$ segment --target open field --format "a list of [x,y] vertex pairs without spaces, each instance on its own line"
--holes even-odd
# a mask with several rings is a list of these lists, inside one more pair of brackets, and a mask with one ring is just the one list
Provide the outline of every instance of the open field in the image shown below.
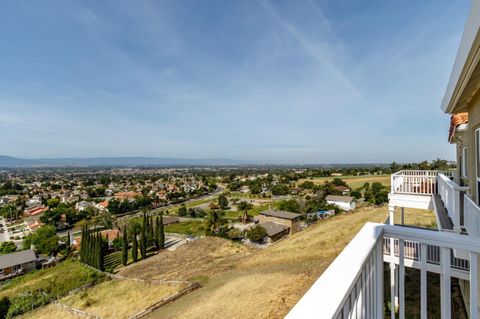
[[159,255],[146,260],[143,265],[133,265],[125,268],[122,274],[135,276],[169,278],[202,278],[205,286],[160,309],[147,318],[282,318],[326,268],[367,221],[382,222],[387,218],[387,207],[357,209],[355,213],[343,214],[321,222],[274,245],[264,250],[254,250],[217,238],[206,238],[180,247],[177,251]]
[[110,280],[89,289],[61,299],[60,302],[71,307],[94,314],[103,318],[127,318],[136,313],[177,292],[185,287],[182,286],[174,286],[151,284],[127,280]]
[[311,181],[315,184],[322,184],[326,181],[331,181],[335,178],[339,178],[343,180],[353,189],[358,188],[362,186],[367,182],[371,184],[374,182],[378,182],[385,186],[390,187],[391,179],[390,175],[365,175],[361,176],[351,176],[329,177],[321,177],[310,179],[303,179],[299,180],[298,185],[305,181]]

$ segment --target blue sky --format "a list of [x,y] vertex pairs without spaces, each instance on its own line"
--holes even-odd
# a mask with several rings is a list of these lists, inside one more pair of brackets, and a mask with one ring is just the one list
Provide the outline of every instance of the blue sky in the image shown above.
[[227,158],[259,162],[286,163],[326,163],[414,161],[439,157],[453,159],[455,150],[447,142],[449,118],[439,108],[448,80],[470,5],[469,1],[312,0],[296,1],[173,1],[10,1],[0,2],[0,154],[31,158],[38,157],[149,156],[190,158]]

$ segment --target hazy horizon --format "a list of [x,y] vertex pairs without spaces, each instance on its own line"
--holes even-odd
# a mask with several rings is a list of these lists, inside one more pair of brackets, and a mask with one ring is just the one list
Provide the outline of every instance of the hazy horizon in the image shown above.
[[213,1],[191,2],[119,1],[110,3],[93,1],[75,2],[44,1],[35,3],[5,1],[0,4],[0,33],[4,40],[0,45],[0,154],[22,158],[148,157],[200,159],[229,159],[253,162],[288,163],[370,163],[413,162],[438,158],[454,160],[454,147],[447,142],[449,117],[439,109],[448,80],[470,5],[470,1],[401,2],[371,1],[313,1]]

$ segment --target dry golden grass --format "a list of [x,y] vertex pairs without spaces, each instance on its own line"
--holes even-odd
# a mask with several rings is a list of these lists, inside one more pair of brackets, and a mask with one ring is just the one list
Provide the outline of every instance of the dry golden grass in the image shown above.
[[118,274],[123,276],[146,279],[185,280],[193,279],[192,277],[200,276],[204,277],[224,272],[235,267],[246,256],[253,250],[248,247],[215,237],[210,237],[197,240],[188,244],[181,246],[174,251],[165,251],[144,261],[121,268]]
[[[431,210],[416,209],[410,208],[404,208],[404,221],[405,225],[437,229],[435,213]],[[395,224],[401,224],[401,213],[400,208],[396,208],[394,214],[394,218]]]
[[[319,223],[276,244],[264,250],[251,251],[245,252],[243,259],[234,259],[236,264],[231,270],[214,273],[210,273],[210,280],[200,289],[166,306],[151,315],[147,318],[283,318],[290,309],[321,274],[367,221],[382,222],[387,218],[387,207],[358,209],[355,213],[344,214]],[[227,256],[216,265],[221,268],[223,262],[230,263]],[[198,267],[203,269],[202,261],[198,260]],[[212,261],[205,259],[207,263]]]
[[100,284],[92,288],[76,294],[62,298],[61,302],[69,306],[94,314],[103,318],[127,318],[134,314],[175,293],[182,289],[182,286],[172,286],[142,283],[128,280],[112,280]]
[[15,317],[18,319],[29,319],[33,318],[38,319],[52,319],[56,318],[67,319],[77,319],[80,318],[70,313],[59,308],[52,304],[34,310],[25,314]]
[[[354,189],[358,188],[362,186],[367,182],[371,184],[374,182],[379,182],[385,186],[390,187],[391,179],[390,175],[370,175],[366,176],[342,176],[338,177],[345,181],[350,187]],[[303,179],[299,180],[298,184],[299,184],[305,181],[311,181],[315,184],[322,184],[326,181],[332,181],[335,177],[318,177],[320,178],[307,179]]]

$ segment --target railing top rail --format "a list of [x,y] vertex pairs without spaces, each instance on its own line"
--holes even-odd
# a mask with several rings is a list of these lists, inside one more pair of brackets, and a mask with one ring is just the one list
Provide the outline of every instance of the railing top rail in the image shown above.
[[456,190],[463,191],[468,191],[469,189],[469,187],[465,186],[461,186],[456,183],[453,181],[448,177],[442,173],[439,173],[438,175],[439,179],[450,187]]
[[395,176],[401,175],[416,174],[421,174],[428,175],[426,174],[435,175],[441,174],[448,175],[452,175],[456,172],[453,170],[446,171],[438,170],[401,170],[391,174]]
[[454,233],[437,231],[433,232],[428,230],[408,227],[400,227],[392,225],[385,225],[379,224],[383,229],[383,236],[388,237],[400,238],[405,240],[409,240],[431,245],[471,252],[480,253],[480,240]]
[[[346,299],[356,280],[362,271],[364,264],[370,255],[375,246],[381,238],[383,228],[381,224],[371,223],[367,223],[350,242],[340,254],[324,272],[321,276],[294,307],[285,318],[289,319],[304,318],[317,318],[320,312],[324,318],[334,318],[339,309]],[[319,300],[317,296],[323,296],[324,298]],[[328,293],[324,292],[328,286]]]
[[480,253],[480,239],[453,233],[449,233],[389,225],[373,223],[368,222],[362,228],[346,247],[292,309],[286,317],[287,319],[306,318],[317,318],[320,313],[326,318],[335,318],[347,300],[352,290],[377,244],[385,237],[396,238],[434,246],[460,250],[469,252]]

